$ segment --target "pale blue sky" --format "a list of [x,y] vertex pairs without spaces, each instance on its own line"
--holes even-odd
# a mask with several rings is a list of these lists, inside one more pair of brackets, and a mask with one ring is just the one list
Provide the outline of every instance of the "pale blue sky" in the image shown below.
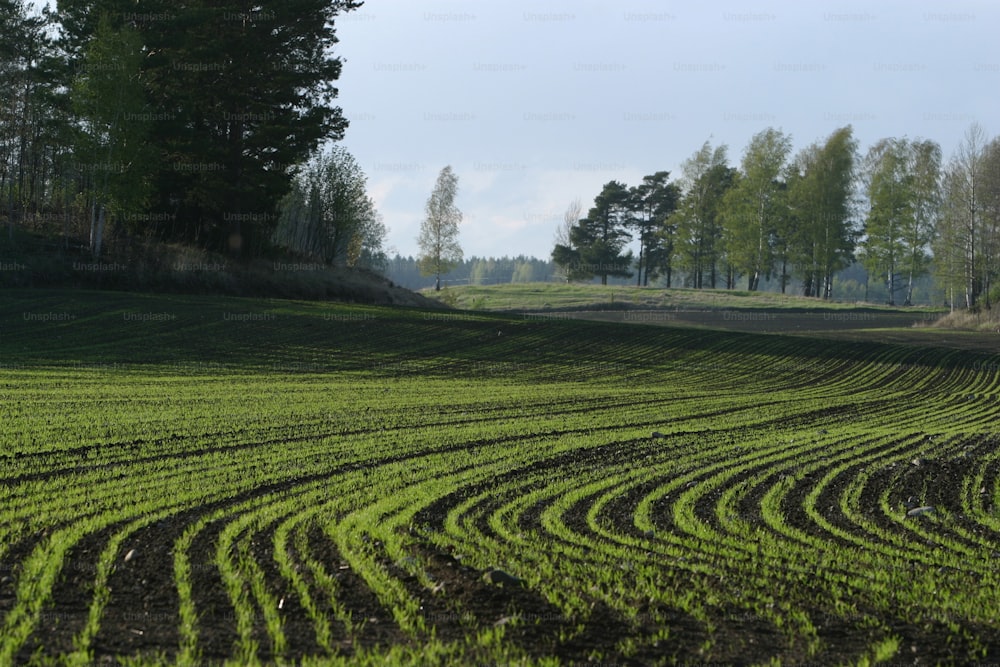
[[424,205],[440,169],[450,163],[459,177],[458,207],[465,213],[460,239],[467,256],[533,255],[547,258],[566,205],[579,196],[586,210],[605,182],[614,179],[635,186],[644,175],[664,168],[679,178],[680,164],[707,140],[727,144],[734,166],[752,135],[771,125],[792,135],[795,150],[825,138],[837,127],[852,123],[862,151],[883,136],[934,138],[949,158],[971,122],[979,121],[991,136],[997,131],[1000,54],[994,46],[1000,19],[1000,2],[890,2],[812,1],[808,2],[540,1],[528,2],[369,0],[362,9],[338,21],[339,53],[347,60],[339,83],[340,103],[352,124],[343,143],[367,172],[371,192],[390,229],[387,245],[403,254],[414,254]]

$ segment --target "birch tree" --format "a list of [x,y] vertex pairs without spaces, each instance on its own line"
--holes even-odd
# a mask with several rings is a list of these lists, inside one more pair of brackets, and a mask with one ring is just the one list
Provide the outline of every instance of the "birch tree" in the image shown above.
[[682,164],[682,187],[684,192],[676,211],[672,214],[670,222],[677,230],[676,252],[682,268],[687,271],[692,287],[716,286],[719,252],[718,242],[720,235],[719,216],[723,194],[732,184],[734,173],[727,165],[727,145],[721,145],[713,148],[707,140],[704,145]]
[[449,165],[442,169],[425,207],[425,217],[417,240],[420,250],[419,262],[422,275],[435,275],[435,291],[441,291],[440,278],[460,263],[463,258],[463,252],[458,240],[458,229],[463,217],[461,212],[455,204],[458,188],[458,177]]
[[788,216],[784,185],[781,178],[791,146],[791,138],[778,130],[769,128],[754,136],[746,148],[741,164],[741,172],[735,186],[726,193],[723,207],[722,222],[728,261],[738,271],[748,276],[748,290],[757,291],[762,277],[770,276],[774,265],[774,256],[781,221]]
[[[944,262],[938,262],[939,269],[946,272],[940,277],[954,291],[953,283],[958,277],[956,270],[960,270],[964,305],[970,309],[976,308],[983,286],[983,259],[981,255],[982,228],[981,223],[982,212],[983,164],[986,141],[985,130],[977,123],[973,123],[966,132],[964,140],[949,163],[944,178],[944,192],[945,202],[941,221],[942,231],[941,237],[942,243],[935,256],[941,255]],[[961,267],[956,265],[954,253],[961,256]]]
[[852,262],[856,238],[853,220],[854,210],[854,182],[857,145],[851,127],[847,126],[832,133],[824,144],[814,144],[804,149],[796,156],[789,177],[790,214],[793,218],[794,230],[792,234],[790,254],[803,280],[804,295],[831,299],[833,276]]

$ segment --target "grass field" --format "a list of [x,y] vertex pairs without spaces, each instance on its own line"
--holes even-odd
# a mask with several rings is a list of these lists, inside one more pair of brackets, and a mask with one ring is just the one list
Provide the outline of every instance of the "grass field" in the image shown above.
[[58,291],[6,291],[0,302],[0,664],[475,664],[878,663],[963,664],[1000,661],[1000,435],[1000,354],[940,346],[908,345],[497,313],[428,311],[272,300]]
[[[497,285],[465,285],[449,287],[444,290],[445,297],[431,290],[423,290],[424,295],[453,301],[454,305],[462,309],[504,311],[532,311],[640,309],[694,310],[763,309],[793,312],[797,311],[856,310],[859,304],[820,300],[815,298],[769,292],[715,289],[657,288],[552,282],[554,283],[521,283]],[[904,312],[918,315],[943,313],[944,309],[922,306],[903,309],[874,304],[862,304],[867,311]]]

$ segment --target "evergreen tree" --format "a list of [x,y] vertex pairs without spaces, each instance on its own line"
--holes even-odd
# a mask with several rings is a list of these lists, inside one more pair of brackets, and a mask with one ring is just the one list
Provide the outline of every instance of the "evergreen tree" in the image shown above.
[[638,233],[640,244],[639,256],[637,262],[637,285],[647,285],[651,271],[656,272],[664,270],[669,274],[670,269],[669,262],[672,252],[672,236],[666,228],[667,220],[676,207],[680,194],[678,186],[669,182],[669,171],[658,171],[651,175],[645,176],[641,184],[632,188],[631,193],[635,213],[634,224]]
[[570,246],[557,243],[551,257],[559,265],[566,268],[569,280],[586,280],[596,276],[601,278],[602,284],[606,284],[609,276],[631,278],[632,251],[622,252],[631,236],[627,230],[632,223],[633,199],[627,187],[614,180],[605,185],[595,201],[586,218],[582,219],[569,230]]
[[58,131],[66,127],[64,110],[54,104],[53,96],[65,79],[60,73],[53,44],[48,34],[53,20],[47,11],[41,16],[29,13],[27,5],[20,0],[0,0],[0,79],[3,83],[3,93],[0,97],[0,212],[7,212],[8,238],[13,238],[14,225],[40,211],[46,190],[55,182],[53,173],[56,160],[66,157],[68,140]]
[[179,5],[160,0],[58,0],[66,50],[73,61],[79,61],[98,28],[96,15],[102,12],[116,22],[116,29],[127,23],[139,34],[143,50],[142,77],[151,113],[150,142],[158,157],[147,165],[154,187],[154,209],[181,224],[161,229],[162,235],[240,253],[245,248],[260,250],[271,233],[278,201],[290,190],[292,167],[306,160],[322,141],[342,138],[347,123],[334,103],[342,62],[331,54],[336,41],[334,18],[361,5],[353,0],[265,0],[251,4],[229,0],[195,0]]
[[77,150],[90,195],[91,221],[90,247],[95,256],[101,255],[106,219],[109,213],[122,219],[145,210],[149,182],[145,164],[149,157],[147,138],[149,125],[142,85],[140,80],[141,46],[136,32],[125,25],[116,26],[105,14],[99,21],[95,35],[87,47],[81,69],[74,83],[72,95],[74,109],[81,122],[82,131]]

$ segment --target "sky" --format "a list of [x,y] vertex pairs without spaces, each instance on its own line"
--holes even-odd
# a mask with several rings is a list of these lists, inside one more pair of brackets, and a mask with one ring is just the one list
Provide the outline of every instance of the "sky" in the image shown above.
[[663,170],[680,179],[682,163],[707,141],[728,146],[730,164],[737,167],[751,136],[770,126],[790,134],[794,152],[825,139],[836,129],[851,124],[862,153],[880,138],[893,136],[936,140],[948,160],[973,122],[981,124],[991,138],[1000,131],[1000,52],[995,47],[1000,5],[993,0],[851,2],[828,0],[781,2],[645,0],[507,1],[367,0],[362,8],[337,19],[338,54],[345,60],[337,100],[350,124],[342,144],[366,171],[370,193],[389,230],[386,246],[390,254],[418,255],[417,237],[427,201],[441,168],[450,164],[460,180],[456,204],[463,214],[459,240],[466,256],[549,256],[566,208],[577,198],[587,211],[604,184],[614,179],[632,187],[648,174]]

